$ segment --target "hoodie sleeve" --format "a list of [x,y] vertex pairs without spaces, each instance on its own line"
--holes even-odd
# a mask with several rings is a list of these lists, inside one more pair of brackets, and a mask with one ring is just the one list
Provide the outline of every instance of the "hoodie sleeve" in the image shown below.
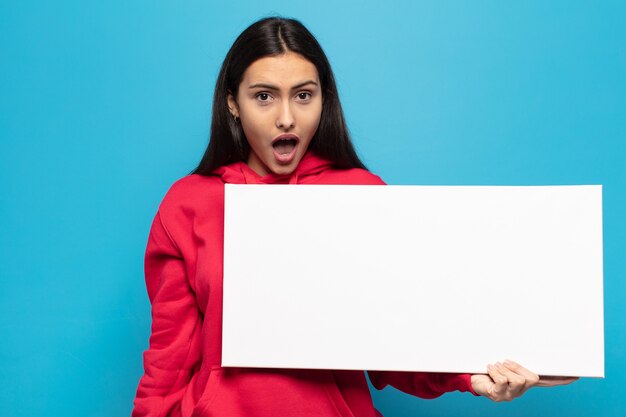
[[149,342],[149,348],[143,355],[145,372],[140,380],[136,395],[132,417],[148,416],[152,417],[179,416],[181,400],[192,373],[201,360],[201,345],[200,340],[202,320],[196,300],[188,281],[182,256],[163,224],[160,213],[157,213],[152,225],[148,241],[145,260],[145,275],[148,294],[152,307],[152,330]]
[[474,395],[477,395],[471,387],[471,374],[437,373],[409,372],[383,371],[368,371],[369,378],[376,389],[380,390],[390,385],[406,393],[423,398],[430,399],[438,397],[447,392],[457,391],[470,392]]

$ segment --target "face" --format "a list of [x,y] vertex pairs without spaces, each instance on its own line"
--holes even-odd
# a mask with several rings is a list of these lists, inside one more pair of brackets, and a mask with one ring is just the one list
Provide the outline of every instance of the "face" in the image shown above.
[[247,163],[259,176],[272,172],[276,174],[290,174],[295,170],[306,151],[319,125],[322,108],[322,91],[316,67],[302,56],[291,51],[281,55],[262,58],[252,63],[245,71],[236,97],[228,95],[228,106],[232,115],[240,118],[243,130],[251,149]]

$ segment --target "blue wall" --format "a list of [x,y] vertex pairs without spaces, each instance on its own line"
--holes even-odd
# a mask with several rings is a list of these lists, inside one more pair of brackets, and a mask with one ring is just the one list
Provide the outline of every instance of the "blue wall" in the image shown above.
[[387,417],[411,415],[547,415],[626,415],[626,279],[626,219],[626,2],[606,1],[599,4],[583,1],[478,1],[382,2],[292,1],[234,2],[2,1],[0,7],[0,397],[3,416],[127,416],[142,369],[141,353],[146,347],[151,322],[142,273],[142,258],[150,221],[168,186],[195,166],[207,142],[213,87],[220,63],[235,36],[255,19],[274,12],[299,18],[316,34],[334,66],[347,118],[359,152],[372,170],[393,184],[604,184],[606,379],[586,379],[568,387],[534,390],[512,403],[495,404],[463,394],[450,394],[433,401],[420,400],[390,389],[374,393],[375,404]]

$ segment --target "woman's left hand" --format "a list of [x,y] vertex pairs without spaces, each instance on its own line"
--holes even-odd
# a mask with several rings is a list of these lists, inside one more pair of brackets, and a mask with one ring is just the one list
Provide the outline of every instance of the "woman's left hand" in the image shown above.
[[498,364],[488,366],[488,375],[478,374],[471,376],[471,382],[473,390],[478,394],[486,397],[496,402],[506,401],[510,401],[520,396],[531,387],[536,386],[548,387],[568,384],[578,379],[573,377],[541,377],[518,364],[508,360]]

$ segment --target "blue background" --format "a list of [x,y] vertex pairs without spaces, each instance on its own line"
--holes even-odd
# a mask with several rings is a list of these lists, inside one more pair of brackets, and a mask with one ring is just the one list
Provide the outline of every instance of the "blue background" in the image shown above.
[[[369,168],[393,184],[604,184],[606,379],[584,379],[569,387],[532,390],[513,403],[499,404],[457,392],[432,401],[416,399],[389,388],[373,394],[376,406],[388,417],[411,415],[446,416],[523,415],[626,416],[626,294],[624,249],[626,240],[626,2],[546,1],[341,2],[335,1],[191,2],[113,1],[4,1],[0,2],[0,401],[3,416],[128,416],[142,367],[141,353],[147,346],[151,318],[142,275],[143,252],[150,223],[160,200],[172,182],[195,167],[207,143],[213,86],[223,57],[235,37],[253,20],[274,13],[300,18],[315,34],[331,59],[355,144]],[[495,310],[509,308],[504,300]]]

